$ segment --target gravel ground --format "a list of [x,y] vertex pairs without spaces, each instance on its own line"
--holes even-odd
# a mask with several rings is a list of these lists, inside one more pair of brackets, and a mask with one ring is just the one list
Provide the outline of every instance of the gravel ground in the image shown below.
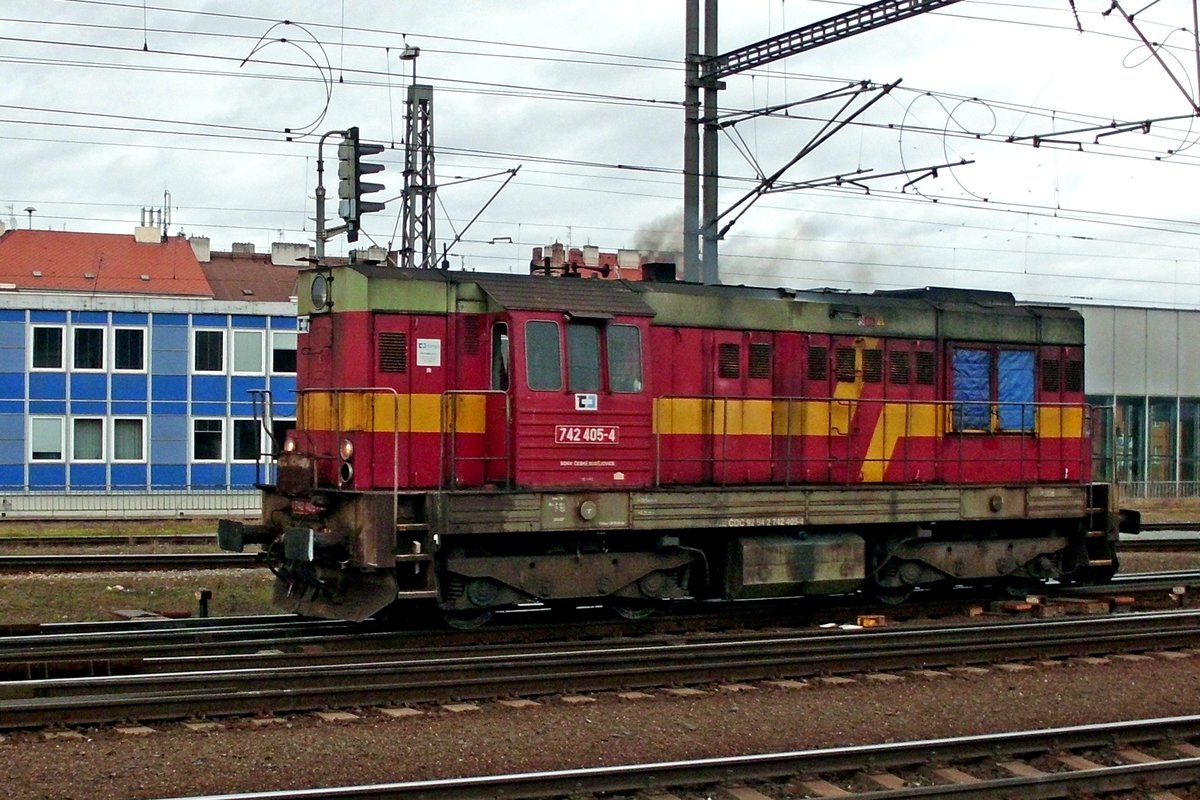
[[355,721],[329,723],[309,714],[257,725],[250,719],[227,720],[218,730],[196,731],[179,724],[159,725],[153,733],[135,736],[108,729],[82,731],[82,738],[48,738],[42,731],[11,734],[0,745],[0,774],[5,798],[146,798],[345,785],[758,753],[1200,713],[1200,654],[1178,659],[1113,660],[1099,665],[1070,661],[1014,672],[995,667],[984,674],[955,674],[929,678],[904,673],[899,681],[861,675],[848,686],[812,681],[803,689],[756,683],[752,688],[709,686],[701,695],[681,696],[662,689],[636,700],[613,694],[592,695],[589,703],[551,696],[525,708],[485,702],[475,711],[455,712],[442,707],[424,707],[421,714],[395,719],[369,708]]

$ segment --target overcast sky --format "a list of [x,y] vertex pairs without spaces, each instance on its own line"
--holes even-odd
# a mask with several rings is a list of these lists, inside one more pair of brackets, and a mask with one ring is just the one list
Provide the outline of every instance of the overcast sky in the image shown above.
[[[440,239],[447,242],[479,212],[504,179],[457,181],[522,168],[452,251],[451,266],[493,271],[525,271],[532,246],[559,241],[575,246],[677,248],[681,238],[684,0],[513,2],[453,0],[4,0],[0,7],[0,219],[9,226],[106,232],[131,232],[145,207],[161,208],[170,192],[170,232],[209,236],[214,246],[312,240],[317,143],[320,133],[358,125],[364,138],[384,143],[388,209],[368,217],[360,244],[398,245],[404,101],[414,64],[398,58],[406,44],[420,48],[416,80],[433,85]],[[719,102],[726,113],[794,102],[786,116],[758,117],[726,130],[721,148],[722,209],[752,188],[756,171],[771,174],[809,142],[846,101],[798,102],[865,81],[875,86],[901,81],[889,94],[865,93],[850,108],[880,97],[869,109],[782,176],[789,183],[860,173],[860,184],[770,194],[737,221],[721,244],[722,282],[863,290],[929,285],[1003,289],[1028,299],[1200,307],[1197,85],[1193,6],[1188,0],[1146,0],[1127,8],[1156,47],[1153,53],[1106,0],[1041,0],[1006,2],[967,1],[729,78]],[[805,0],[725,0],[719,17],[722,52],[852,9],[851,4]],[[1150,127],[1097,138],[1096,125],[1146,120]],[[905,186],[929,167],[971,162]],[[345,253],[345,238],[336,238],[327,252]]]

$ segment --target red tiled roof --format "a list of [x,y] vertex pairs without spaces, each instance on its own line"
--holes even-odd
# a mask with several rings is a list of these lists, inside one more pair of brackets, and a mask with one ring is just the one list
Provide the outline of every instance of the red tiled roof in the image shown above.
[[295,283],[299,269],[306,268],[308,264],[298,264],[294,266],[273,265],[270,254],[212,252],[210,261],[201,265],[217,300],[261,302],[287,302],[295,293]]
[[12,230],[0,235],[0,283],[15,285],[17,289],[34,290],[212,297],[213,292],[188,241],[180,236],[153,243],[138,243],[131,234],[110,234],[40,230]]

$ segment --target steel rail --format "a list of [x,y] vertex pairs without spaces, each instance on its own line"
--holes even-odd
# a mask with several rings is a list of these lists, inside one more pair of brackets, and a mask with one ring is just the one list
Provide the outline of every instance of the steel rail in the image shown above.
[[220,670],[197,669],[151,674],[0,682],[0,729],[103,723],[124,719],[154,720],[276,711],[299,712],[326,708],[505,697],[819,675],[1099,654],[1195,646],[1200,628],[1200,611],[1188,610],[994,625],[903,630],[880,629],[809,636],[763,637],[730,641],[579,646],[550,652],[531,652],[509,648],[504,653],[363,661],[362,654],[335,664],[312,656],[301,666],[276,663],[279,657],[264,653],[254,667]]
[[260,553],[135,553],[131,554],[66,554],[44,555],[0,555],[0,573],[59,572],[111,572],[165,570],[201,570],[260,567],[264,562]]
[[18,546],[23,547],[94,547],[118,545],[189,544],[204,545],[215,545],[218,536],[214,533],[176,534],[109,534],[87,535],[64,535],[60,534],[38,535],[0,536],[0,547]]
[[[332,798],[370,798],[374,800],[464,800],[482,797],[504,797],[510,800],[624,792],[693,789],[751,781],[781,781],[804,775],[871,770],[909,768],[935,760],[951,762],[1024,756],[1059,750],[1077,750],[1191,738],[1200,735],[1200,716],[1189,716],[984,735],[755,755],[564,770],[358,786],[198,796],[173,800],[290,800]],[[868,793],[872,799],[949,797],[1008,798],[1062,797],[1072,791],[1091,790],[1117,791],[1141,788],[1149,781],[1165,786],[1192,783],[1200,776],[1200,758],[1180,758],[1145,764],[1123,765],[1033,777],[984,780],[970,784],[926,786]]]

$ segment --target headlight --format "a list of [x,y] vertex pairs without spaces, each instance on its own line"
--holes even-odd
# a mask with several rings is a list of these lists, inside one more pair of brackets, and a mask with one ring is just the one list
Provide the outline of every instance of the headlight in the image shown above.
[[343,460],[350,460],[354,454],[354,444],[348,439],[343,439],[340,445],[339,454]]
[[314,277],[310,289],[310,298],[315,312],[324,311],[330,304],[330,291],[332,278],[324,273],[317,273]]
[[289,433],[285,440],[283,447],[283,451],[289,453],[295,452],[297,448],[297,443],[290,433]]
[[339,469],[339,478],[342,485],[350,484],[353,478],[354,472],[352,465],[347,462],[342,462]]

